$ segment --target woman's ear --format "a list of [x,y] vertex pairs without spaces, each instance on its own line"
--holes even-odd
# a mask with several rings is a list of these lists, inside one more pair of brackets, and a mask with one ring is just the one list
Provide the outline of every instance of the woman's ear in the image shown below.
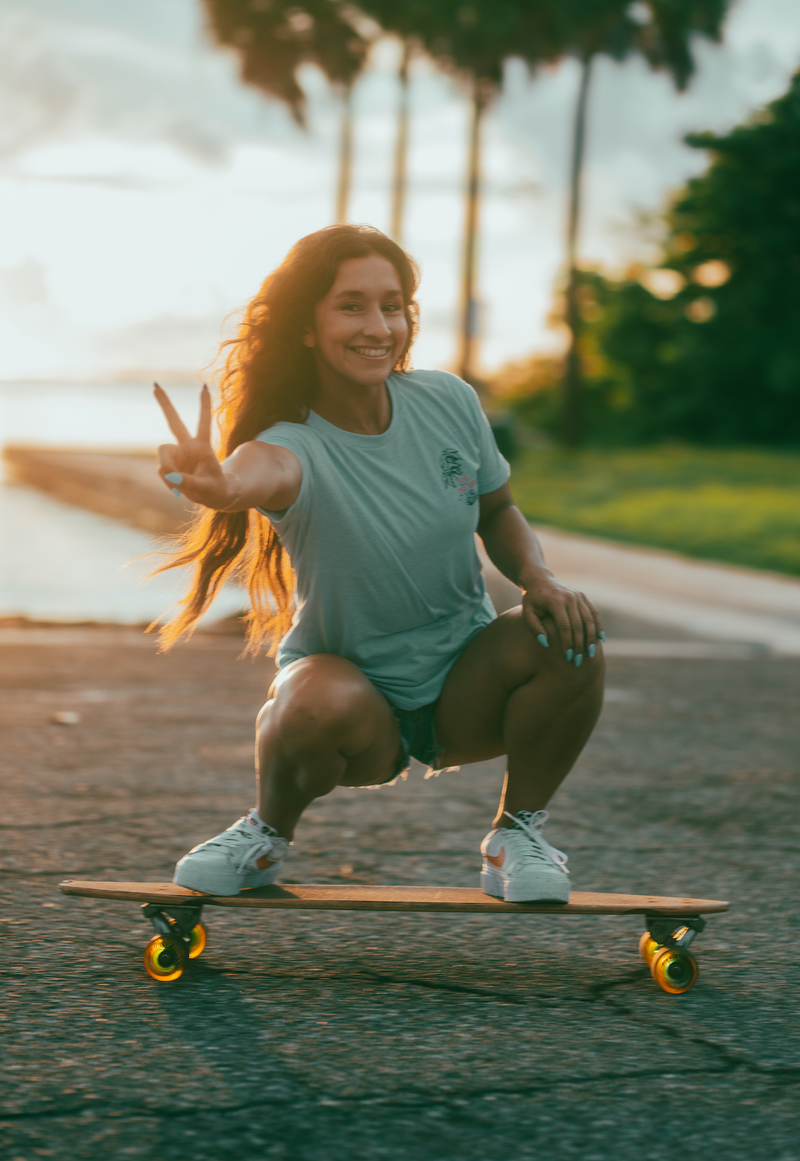
[[311,330],[310,326],[306,325],[302,341],[305,346],[311,348],[315,346],[315,338]]

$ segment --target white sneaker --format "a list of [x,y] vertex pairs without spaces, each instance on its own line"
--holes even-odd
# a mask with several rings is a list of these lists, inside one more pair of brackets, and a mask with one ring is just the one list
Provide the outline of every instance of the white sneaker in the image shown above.
[[514,824],[511,828],[498,828],[489,832],[480,846],[484,858],[481,876],[481,887],[485,894],[502,898],[508,902],[568,902],[570,893],[569,873],[566,869],[567,855],[546,843],[540,831],[549,816],[546,810],[536,812],[520,811],[515,815],[505,812]]
[[[177,884],[208,894],[225,896],[238,894],[241,889],[270,885],[277,878],[290,845],[288,840],[280,836],[273,827],[257,823],[249,813],[225,831],[208,841],[195,847],[177,862],[173,881]],[[267,855],[271,863],[264,869],[257,868],[255,861]]]

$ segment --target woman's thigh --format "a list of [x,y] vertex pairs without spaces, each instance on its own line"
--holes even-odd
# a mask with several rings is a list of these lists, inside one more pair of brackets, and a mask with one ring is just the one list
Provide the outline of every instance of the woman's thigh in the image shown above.
[[566,661],[555,623],[548,619],[546,626],[551,646],[547,649],[539,643],[523,618],[521,606],[504,613],[478,633],[463,650],[449,673],[437,706],[435,722],[437,738],[443,749],[442,765],[453,765],[496,757],[507,752],[502,729],[507,701],[514,690],[540,675],[553,695],[568,697],[594,678],[589,664],[578,670]]
[[306,752],[317,749],[320,753],[334,751],[344,757],[347,766],[340,784],[353,786],[377,784],[394,777],[402,751],[398,724],[388,702],[357,666],[345,659],[334,655],[320,654],[302,658],[280,671],[270,689],[267,731],[281,737],[282,748]]

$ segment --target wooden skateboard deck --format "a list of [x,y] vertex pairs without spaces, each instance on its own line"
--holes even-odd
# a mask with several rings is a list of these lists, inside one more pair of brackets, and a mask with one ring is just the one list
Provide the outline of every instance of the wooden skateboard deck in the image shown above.
[[144,963],[149,976],[163,982],[180,979],[189,963],[204,951],[208,935],[201,919],[204,906],[282,910],[319,909],[335,910],[447,913],[581,915],[644,915],[646,928],[638,947],[658,985],[667,992],[678,993],[691,989],[697,977],[697,965],[686,949],[705,924],[702,915],[729,910],[727,901],[677,897],[573,892],[568,903],[510,903],[488,896],[476,888],[345,885],[307,885],[283,884],[243,891],[235,896],[211,896],[169,883],[150,883],[65,880],[58,889],[68,895],[139,902],[156,931],[144,952]]
[[568,903],[510,903],[488,896],[477,888],[340,885],[305,885],[285,884],[247,890],[235,896],[210,896],[170,883],[148,883],[65,880],[58,887],[63,894],[178,906],[191,905],[277,909],[315,909],[435,912],[578,914],[656,914],[686,917],[727,911],[730,904],[725,901],[690,898],[573,892]]

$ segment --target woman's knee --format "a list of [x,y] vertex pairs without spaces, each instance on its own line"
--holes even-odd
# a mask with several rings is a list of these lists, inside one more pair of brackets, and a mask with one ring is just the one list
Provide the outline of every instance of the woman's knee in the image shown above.
[[306,751],[332,746],[338,748],[354,744],[354,736],[363,731],[371,712],[374,717],[375,701],[381,697],[356,666],[342,658],[329,655],[317,655],[300,659],[281,673],[272,687],[270,699],[260,712],[257,725],[259,734],[281,742],[284,748],[294,751]]
[[569,660],[560,640],[556,624],[550,617],[544,619],[548,644],[544,646],[525,618],[522,608],[518,607],[502,615],[508,619],[507,630],[515,654],[521,663],[529,669],[531,675],[546,674],[549,679],[557,682],[572,693],[579,693],[599,684],[601,689],[604,681],[605,667],[602,645],[598,643],[593,657],[588,656],[588,651],[582,654],[580,664],[576,666],[574,656]]
[[594,657],[583,656],[582,663],[578,667],[573,662],[567,662],[565,657],[561,658],[555,670],[556,679],[565,691],[565,696],[570,700],[593,695],[602,702],[605,674],[605,661],[602,650],[602,646],[598,646]]

